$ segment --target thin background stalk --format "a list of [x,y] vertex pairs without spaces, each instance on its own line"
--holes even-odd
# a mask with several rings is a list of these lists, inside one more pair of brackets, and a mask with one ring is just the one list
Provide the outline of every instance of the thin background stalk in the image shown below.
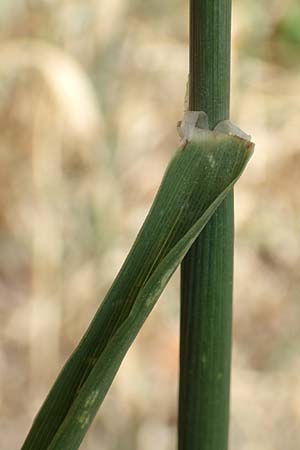
[[[178,422],[179,438],[179,450],[226,450],[228,446],[230,375],[231,355],[233,252],[234,225],[233,214],[233,193],[230,193],[206,226],[186,257],[182,265],[181,292],[181,318],[179,416]],[[190,0],[190,85],[189,110],[204,110],[208,115],[211,129],[220,121],[229,118],[230,73],[231,0]]]

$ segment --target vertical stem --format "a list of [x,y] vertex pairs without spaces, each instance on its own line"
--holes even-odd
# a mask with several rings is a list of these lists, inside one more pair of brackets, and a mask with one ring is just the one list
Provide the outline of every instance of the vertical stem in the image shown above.
[[[179,415],[178,423],[179,435],[179,450],[226,450],[228,446],[230,375],[231,353],[232,291],[233,271],[233,245],[234,231],[233,208],[233,193],[230,193],[205,228],[183,262],[181,276],[181,313]],[[190,87],[189,110],[203,110],[208,114],[210,128],[214,127],[216,123],[229,117],[230,71],[231,0],[190,0]]]

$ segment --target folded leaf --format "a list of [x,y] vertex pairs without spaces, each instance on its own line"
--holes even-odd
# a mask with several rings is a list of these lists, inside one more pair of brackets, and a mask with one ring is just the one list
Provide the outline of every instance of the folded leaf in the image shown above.
[[119,273],[85,334],[58,377],[36,418],[21,450],[74,450],[78,449],[117,372],[126,353],[170,278],[201,231],[241,174],[252,153],[253,144],[235,136],[228,136],[214,132],[208,132],[185,144],[177,151],[166,172],[151,209],[135,242]]

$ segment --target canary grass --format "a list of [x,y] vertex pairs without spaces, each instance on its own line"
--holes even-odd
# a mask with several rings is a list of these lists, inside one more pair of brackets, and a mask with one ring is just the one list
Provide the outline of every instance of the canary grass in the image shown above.
[[[214,214],[189,252],[182,265],[181,277],[180,376],[178,430],[178,450],[226,450],[228,446],[230,375],[231,353],[232,291],[233,277],[233,245],[234,231],[233,208],[233,192],[232,190]],[[191,110],[201,110],[207,113],[211,129],[220,121],[229,118],[230,65],[231,0],[190,0],[190,88],[189,105]]]
[[190,142],[185,142],[176,153],[168,167],[151,209],[137,238],[130,252],[112,286],[81,341],[63,368],[41,408],[23,445],[22,450],[73,450],[78,449],[121,364],[126,353],[171,276],[207,222],[227,195],[243,170],[252,152],[252,144],[238,137],[205,132],[200,140],[194,139]]

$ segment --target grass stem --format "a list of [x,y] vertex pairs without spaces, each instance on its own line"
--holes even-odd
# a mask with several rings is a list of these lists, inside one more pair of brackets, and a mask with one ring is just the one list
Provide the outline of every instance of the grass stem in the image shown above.
[[[232,303],[234,220],[233,215],[233,194],[231,191],[218,209],[196,241],[183,262],[181,276],[181,309],[180,370],[178,434],[178,450],[226,450],[228,446],[231,345]],[[208,115],[211,129],[220,121],[229,118],[230,83],[231,0],[190,0],[190,80],[189,109],[205,111]]]

